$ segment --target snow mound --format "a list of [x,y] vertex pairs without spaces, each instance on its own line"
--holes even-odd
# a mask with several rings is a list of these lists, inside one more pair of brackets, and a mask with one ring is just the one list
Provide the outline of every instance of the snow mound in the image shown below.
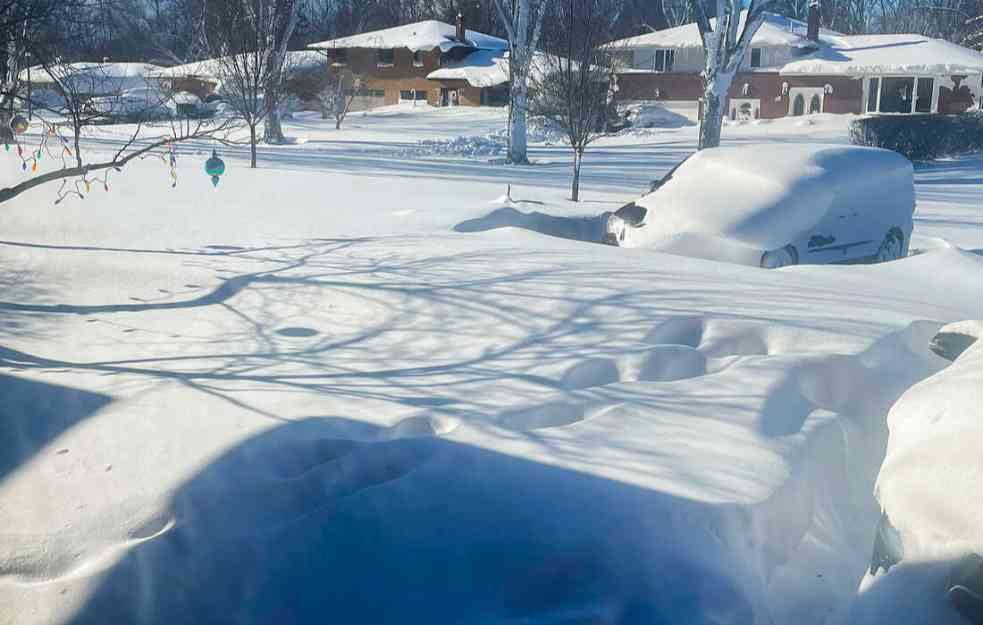
[[638,102],[625,105],[620,111],[631,130],[657,128],[678,128],[696,125],[693,121],[683,115],[670,111],[660,104],[644,102]]
[[482,217],[464,221],[453,227],[456,232],[480,232],[503,228],[520,228],[551,236],[573,240],[600,243],[605,240],[607,232],[605,216],[559,217],[539,212],[526,213],[516,209],[513,204],[507,204]]
[[417,156],[459,156],[469,158],[504,155],[507,151],[507,146],[504,140],[494,135],[486,135],[484,136],[459,136],[453,139],[439,140],[422,140],[412,149],[407,153]]

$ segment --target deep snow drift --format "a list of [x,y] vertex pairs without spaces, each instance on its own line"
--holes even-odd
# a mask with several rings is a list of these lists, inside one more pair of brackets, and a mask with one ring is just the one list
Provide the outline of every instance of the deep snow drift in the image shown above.
[[[454,225],[483,216],[508,183],[521,209],[568,216],[611,210],[638,197],[696,144],[694,127],[605,139],[586,157],[583,204],[567,203],[568,149],[533,146],[533,167],[509,168],[476,157],[391,158],[421,140],[488,134],[505,124],[502,111],[391,110],[357,117],[339,134],[303,115],[286,128],[306,144],[261,149],[261,170],[247,170],[240,152],[222,152],[230,167],[216,190],[201,171],[205,146],[180,149],[178,188],[170,189],[165,165],[142,160],[114,179],[111,192],[53,206],[50,189],[37,189],[4,206],[0,221],[0,623],[317,623],[325,621],[380,623],[830,623],[862,613],[869,622],[941,622],[955,617],[942,602],[930,604],[932,620],[896,609],[897,592],[878,582],[857,597],[881,511],[872,493],[887,441],[887,413],[904,390],[947,366],[927,345],[943,323],[980,316],[983,235],[977,161],[967,158],[916,169],[918,200],[912,258],[877,266],[801,267],[773,271],[565,240],[513,228],[459,234]],[[824,116],[809,128],[783,123],[727,127],[726,141],[845,141],[845,121]],[[1,152],[0,183],[21,174]],[[92,145],[113,141],[110,127]]]

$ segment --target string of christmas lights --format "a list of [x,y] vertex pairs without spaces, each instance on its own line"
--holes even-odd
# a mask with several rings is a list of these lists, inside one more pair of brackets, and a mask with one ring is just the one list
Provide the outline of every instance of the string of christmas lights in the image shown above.
[[[10,121],[10,127],[13,132],[13,140],[23,172],[37,173],[41,160],[45,154],[51,161],[60,157],[63,170],[69,167],[68,159],[74,156],[69,140],[62,134],[57,126],[39,118],[42,130],[40,142],[36,148],[26,150],[18,137],[27,133],[32,123],[22,115],[17,115]],[[109,184],[110,170],[121,171],[116,167],[111,169],[106,169],[101,177],[91,176],[86,172],[76,178],[64,178],[61,183],[55,203],[59,203],[67,197],[74,196],[82,199],[91,192],[93,183],[99,183],[107,193],[110,189]],[[163,152],[151,152],[140,156],[141,159],[158,157],[168,166],[172,189],[176,187],[178,182],[177,165],[177,153],[174,141],[168,140],[164,142]],[[214,186],[218,186],[219,178],[224,172],[225,164],[214,149],[211,156],[206,162],[205,169]],[[10,151],[12,145],[8,142],[4,142],[5,151]]]

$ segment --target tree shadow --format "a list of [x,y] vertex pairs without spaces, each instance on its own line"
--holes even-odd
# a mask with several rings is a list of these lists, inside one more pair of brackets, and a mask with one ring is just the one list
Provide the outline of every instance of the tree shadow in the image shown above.
[[692,503],[660,493],[438,437],[381,440],[382,432],[338,417],[306,419],[278,426],[247,441],[212,462],[177,490],[164,514],[167,520],[158,533],[134,546],[103,578],[70,624],[111,623],[279,623],[475,623],[516,622],[656,624],[698,623],[728,615],[735,622],[753,622],[752,608],[725,555],[693,546],[715,541],[709,524],[690,532],[691,545],[675,539],[669,512],[686,515]]
[[64,432],[110,403],[112,398],[105,395],[48,383],[43,383],[0,374],[0,482],[9,473],[28,460]]

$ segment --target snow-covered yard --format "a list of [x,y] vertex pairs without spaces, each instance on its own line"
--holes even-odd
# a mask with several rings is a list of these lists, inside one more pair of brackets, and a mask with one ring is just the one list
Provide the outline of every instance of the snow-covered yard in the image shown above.
[[[568,201],[570,151],[562,145],[532,144],[529,167],[503,166],[493,151],[462,150],[454,146],[495,144],[506,119],[502,110],[420,108],[351,115],[343,129],[304,114],[284,126],[297,145],[260,148],[260,169],[249,170],[247,150],[220,149],[228,167],[216,190],[201,169],[211,146],[180,146],[176,189],[157,158],[134,163],[85,199],[53,204],[55,189],[42,186],[0,207],[0,623],[731,623],[960,622],[939,593],[925,593],[921,611],[898,611],[898,585],[865,584],[860,611],[854,599],[866,571],[881,510],[872,493],[887,443],[887,413],[902,392],[948,365],[927,349],[932,335],[946,322],[980,317],[983,293],[983,155],[915,166],[917,206],[911,258],[875,266],[801,266],[774,271],[553,238],[512,228],[461,234],[453,226],[485,215],[510,184],[518,207],[559,215],[593,215],[635,199],[696,146],[697,127],[635,130],[601,140],[586,154],[579,205]],[[724,144],[847,142],[847,117],[820,115],[803,120],[725,126]],[[0,186],[21,175],[15,153],[0,153]],[[106,150],[126,130],[101,127],[91,149]]]

